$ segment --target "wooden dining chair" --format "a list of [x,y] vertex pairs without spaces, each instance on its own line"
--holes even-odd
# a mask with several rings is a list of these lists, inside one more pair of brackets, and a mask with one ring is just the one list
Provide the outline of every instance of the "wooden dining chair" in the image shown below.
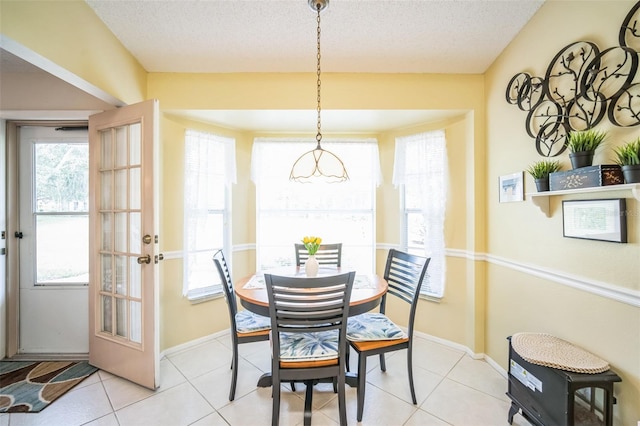
[[213,259],[219,274],[227,303],[229,313],[233,355],[231,364],[232,374],[229,396],[230,401],[234,401],[237,380],[239,355],[238,354],[238,346],[241,344],[269,340],[269,336],[271,325],[270,319],[246,310],[238,311],[237,301],[230,272],[222,250],[219,250],[214,254]]
[[287,277],[265,274],[272,331],[271,336],[272,360],[272,426],[279,425],[281,382],[304,382],[306,386],[304,420],[304,426],[310,425],[313,389],[314,382],[320,379],[333,378],[338,395],[340,425],[347,425],[346,414],[345,381],[347,343],[346,330],[350,299],[355,276],[354,272],[327,277],[311,278]]
[[[341,268],[342,243],[333,243],[331,244],[321,244],[318,249],[315,255],[321,268],[323,266],[334,265]],[[308,258],[309,256],[308,252],[304,245],[300,243],[295,243],[296,266],[303,266]]]
[[[410,390],[413,404],[417,404],[414,386],[412,362],[412,340],[415,315],[422,283],[425,277],[430,258],[422,257],[391,249],[388,255],[384,273],[384,277],[388,284],[388,290],[381,300],[379,313],[367,313],[349,318],[347,335],[350,345],[358,354],[357,421],[362,421],[366,381],[366,358],[375,354],[380,356],[380,367],[382,371],[386,371],[385,358],[384,353],[400,350],[407,349],[407,365]],[[400,300],[409,304],[408,317],[408,329],[406,333],[385,315],[387,295],[395,296]]]

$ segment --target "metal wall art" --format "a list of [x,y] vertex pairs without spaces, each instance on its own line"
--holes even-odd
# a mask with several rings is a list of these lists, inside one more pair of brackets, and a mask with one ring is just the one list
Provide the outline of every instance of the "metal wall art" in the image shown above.
[[585,130],[595,127],[606,116],[611,123],[620,127],[630,127],[640,125],[640,76],[638,72],[638,53],[640,49],[640,1],[633,6],[624,20],[619,31],[619,45],[601,51],[596,44],[588,41],[578,41],[568,45],[558,52],[549,64],[544,77],[533,76],[525,72],[518,73],[509,82],[506,92],[506,99],[509,104],[515,105],[521,110],[527,112],[525,126],[527,134],[534,139],[537,152],[544,157],[556,157],[566,150],[566,136],[568,132]]

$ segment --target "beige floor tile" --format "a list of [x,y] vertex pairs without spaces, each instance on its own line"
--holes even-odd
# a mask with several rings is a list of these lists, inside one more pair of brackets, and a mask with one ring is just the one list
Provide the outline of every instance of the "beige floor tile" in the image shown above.
[[[224,366],[191,380],[191,382],[201,395],[216,409],[223,407],[229,404],[229,393],[231,381],[231,370],[228,366]],[[238,399],[247,394],[256,390],[259,377],[264,373],[249,363],[241,359],[239,363],[238,377],[236,386],[235,399]]]
[[118,410],[149,397],[153,395],[156,392],[124,379],[115,377],[104,382],[104,387],[114,410]]
[[450,424],[420,409],[419,408],[403,426],[450,426]]
[[98,371],[97,371],[76,385],[73,389],[76,390],[81,388],[87,386],[97,383],[99,383],[101,380],[100,376]]
[[480,426],[487,426],[506,425],[510,403],[448,379],[444,380],[419,408],[455,426],[465,426],[469,425]]
[[[193,425],[198,426],[250,426],[271,425],[271,388],[257,388],[258,377],[271,370],[269,342],[262,342],[240,345],[240,362],[235,402],[227,401],[231,375],[230,365],[231,359],[230,336],[223,336],[164,358],[160,362],[161,386],[154,392],[102,371],[92,375],[40,414],[0,414],[0,426],[42,425],[65,426],[83,425],[100,426],[156,425],[161,426]],[[411,404],[406,367],[406,351],[399,351],[386,355],[387,373],[380,372],[378,355],[367,359],[367,382],[364,418],[359,425],[412,426],[484,426],[505,425],[510,402],[506,396],[507,381],[485,361],[472,359],[463,352],[417,336],[414,341],[414,375],[418,405]],[[333,426],[339,423],[337,396],[330,382],[314,385],[312,424]],[[289,384],[282,384],[280,423],[284,426],[303,425],[304,396],[305,386],[299,383],[296,392],[292,392]],[[347,415],[349,424],[356,424],[357,397],[355,388],[346,386]],[[358,356],[351,350],[350,371],[357,372]],[[513,425],[529,426],[522,416],[516,414]]]
[[158,393],[115,412],[121,426],[138,425],[177,426],[190,425],[215,411],[198,392],[188,383],[184,383]]
[[119,426],[118,420],[117,419],[115,415],[115,413],[111,413],[107,415],[97,419],[83,426]]
[[253,342],[255,343],[244,344],[240,345],[239,350],[240,356],[263,372],[271,371],[271,350],[268,342]]
[[[270,425],[272,416],[272,401],[270,388],[259,388],[254,392],[252,392],[247,395],[235,400],[226,406],[218,410],[220,414],[230,425],[237,426],[253,426]],[[289,426],[301,424],[303,420],[304,401],[291,392],[283,392],[281,396],[280,421],[280,426]]]
[[414,356],[413,355],[414,365],[431,371],[441,376],[446,376],[456,364],[464,355],[464,352],[456,350],[440,344],[421,338],[414,338],[413,346]]
[[232,351],[217,341],[210,341],[181,352],[168,356],[169,359],[187,379],[191,379],[223,366],[230,366],[232,354]]
[[109,379],[104,381],[104,387],[115,411],[148,397],[156,393],[164,391],[186,381],[186,379],[168,359],[162,359],[160,362],[160,385],[158,389],[154,391],[146,388],[124,379],[114,376],[109,377]]
[[[386,360],[386,372],[383,372],[378,368],[367,373],[367,390],[372,385],[392,394],[408,403],[412,403],[407,368],[406,351],[401,351]],[[413,370],[415,391],[418,406],[425,401],[430,394],[443,379],[443,377],[420,367],[414,366]]]
[[49,406],[39,413],[20,413],[10,414],[10,418],[9,425],[14,426],[28,425],[31,426],[43,425],[50,426],[59,426],[80,425],[106,415],[113,411],[101,382],[93,384],[79,389],[73,389],[55,401]]
[[216,412],[208,415],[192,424],[191,426],[228,426],[228,424],[220,415]]
[[507,380],[484,360],[474,360],[466,354],[455,366],[448,375],[447,378],[458,382],[506,401],[510,401],[506,395],[507,387]]
[[[403,425],[414,413],[417,409],[417,407],[398,398],[374,386],[367,386],[365,394],[365,399],[362,425],[382,425],[386,426]],[[356,424],[357,418],[357,400],[356,389],[350,389],[347,393],[347,418],[350,424]],[[329,415],[329,412],[335,413],[335,417],[331,417],[338,421],[337,400],[333,400],[322,409],[323,413]]]

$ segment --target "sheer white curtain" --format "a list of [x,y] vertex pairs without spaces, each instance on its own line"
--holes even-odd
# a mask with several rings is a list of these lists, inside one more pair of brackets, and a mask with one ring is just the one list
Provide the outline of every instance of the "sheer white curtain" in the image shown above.
[[184,241],[183,296],[206,292],[220,292],[218,275],[214,268],[212,257],[216,249],[223,248],[230,249],[230,225],[230,187],[236,180],[235,139],[192,130],[187,130],[185,138],[184,215]]
[[342,264],[367,274],[375,271],[375,227],[376,187],[381,181],[380,167],[377,140],[372,138],[362,139],[331,139],[322,141],[322,148],[335,153],[344,163],[350,180],[340,183],[326,183],[322,182],[304,183],[290,182],[289,175],[293,164],[300,155],[317,147],[316,139],[270,138],[256,138],[253,145],[252,160],[252,178],[256,185],[256,251],[257,270],[295,263],[293,244],[298,242],[305,236],[320,236],[325,243],[343,243]]
[[421,245],[422,253],[418,253],[431,258],[427,273],[427,279],[423,284],[422,292],[433,297],[442,297],[444,292],[445,272],[445,258],[444,225],[448,176],[445,131],[439,130],[397,138],[396,140],[393,182],[396,187],[400,187],[403,194],[403,232],[405,237],[404,246],[409,250],[413,244]]

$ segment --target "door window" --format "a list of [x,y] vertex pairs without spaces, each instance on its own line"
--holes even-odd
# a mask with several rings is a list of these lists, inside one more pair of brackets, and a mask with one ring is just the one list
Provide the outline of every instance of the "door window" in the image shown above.
[[32,202],[35,231],[35,279],[35,285],[69,285],[73,284],[88,285],[88,143],[81,143],[56,141],[52,142],[44,141],[33,143],[34,187]]

